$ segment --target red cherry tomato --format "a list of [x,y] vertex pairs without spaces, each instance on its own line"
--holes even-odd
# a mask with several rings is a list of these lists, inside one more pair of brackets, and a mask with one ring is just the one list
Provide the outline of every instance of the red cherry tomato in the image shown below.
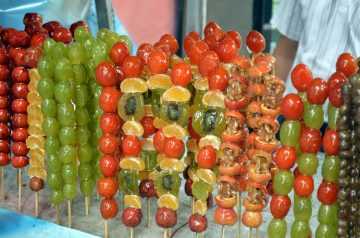
[[0,65],[0,81],[5,81],[9,78],[10,74],[10,71],[7,65]]
[[113,135],[109,134],[106,134],[102,136],[99,141],[98,144],[100,151],[104,153],[105,154],[114,154],[117,150],[119,146],[119,141],[117,137]]
[[301,175],[300,170],[299,172],[299,167],[296,167],[293,172],[293,174],[295,178],[300,175]]
[[55,29],[53,33],[53,39],[57,42],[62,42],[66,44],[69,44],[72,40],[72,35],[70,30],[63,27],[58,27],[60,28]]
[[204,35],[206,36],[211,33],[212,33],[217,30],[223,31],[222,30],[221,28],[216,22],[212,21],[210,22],[205,26],[204,31]]
[[256,54],[262,52],[265,48],[265,39],[263,35],[260,32],[253,30],[249,32],[246,38],[246,43],[248,47],[252,52]]
[[9,153],[10,151],[10,145],[9,140],[0,140],[0,153]]
[[111,177],[107,177],[103,178],[100,178],[97,185],[98,192],[101,197],[110,198],[114,196],[116,194],[117,190],[117,183],[115,179]]
[[274,156],[274,161],[279,169],[286,170],[290,170],[294,165],[296,161],[297,154],[295,149],[292,147],[288,147],[282,146],[284,147],[280,147],[276,152]]
[[99,102],[101,110],[107,113],[112,113],[116,111],[118,107],[118,103],[120,96],[119,91],[114,87],[107,87],[102,90],[102,91],[99,98]]
[[139,59],[135,56],[129,56],[125,58],[122,65],[122,70],[126,78],[135,77],[139,77],[143,68],[143,65]]
[[218,56],[215,52],[210,50],[203,54],[203,55],[198,65],[201,76],[206,77],[207,77],[209,73],[220,65],[220,61]]
[[83,21],[79,20],[81,21],[74,22],[72,25],[71,23],[70,30],[72,34],[73,37],[75,32],[75,31],[77,28],[77,27],[81,26],[85,27],[90,33],[90,29],[87,23]]
[[114,177],[116,174],[118,167],[118,160],[112,155],[103,155],[100,160],[100,169],[102,173],[105,177]]
[[356,62],[353,56],[349,53],[342,53],[338,58],[336,64],[336,69],[337,71],[341,71],[345,76],[349,78],[351,75],[355,74],[355,73],[357,69]]
[[291,205],[291,200],[288,195],[283,196],[274,194],[272,197],[270,204],[270,209],[271,213],[275,219],[281,219],[285,217],[288,213]]
[[222,40],[221,41],[216,49],[216,53],[218,54],[219,58],[222,62],[228,63],[233,61],[237,55],[238,48],[234,40],[230,37],[226,37]]
[[200,149],[197,155],[196,160],[198,164],[201,168],[210,169],[216,164],[216,157],[217,159],[216,150],[210,145],[206,145]]
[[168,137],[170,138],[165,138],[164,145],[164,152],[167,157],[174,158],[178,158],[183,154],[184,150],[184,143],[180,140],[175,137]]
[[19,66],[13,69],[11,76],[14,81],[22,83],[26,83],[29,82],[29,77],[28,70],[26,68]]
[[0,138],[1,140],[6,139],[8,139],[10,136],[10,129],[6,123],[0,123]]
[[116,113],[105,113],[101,116],[100,121],[100,127],[104,134],[115,134],[118,130],[120,126],[120,122],[119,117]]
[[0,166],[2,166],[6,165],[10,163],[10,157],[8,153],[0,153]]
[[0,96],[0,109],[7,109],[8,105],[8,97],[6,96]]
[[136,55],[138,59],[143,63],[141,64],[147,65],[149,60],[150,54],[154,51],[154,47],[151,44],[147,43],[142,43],[138,48],[137,53]]
[[14,128],[11,136],[13,141],[15,142],[19,142],[24,141],[28,138],[29,134],[27,128],[15,128],[15,130]]
[[311,128],[303,128],[301,131],[299,143],[300,143],[300,149],[305,153],[311,153],[316,154],[320,150],[322,141],[321,134],[320,130],[313,129]]
[[121,65],[125,59],[125,58],[129,56],[130,54],[129,50],[126,44],[122,42],[116,42],[112,47],[109,54],[110,58],[116,66],[117,65]]
[[307,175],[306,175],[301,174],[296,177],[295,176],[294,186],[294,190],[297,195],[301,197],[305,197],[310,196],[314,189],[314,182],[312,177]]
[[161,42],[165,42],[169,44],[170,48],[171,54],[175,54],[178,51],[179,47],[178,41],[176,39],[173,35],[169,34],[166,34],[162,36],[159,41]]
[[187,55],[189,55],[190,50],[193,45],[197,42],[201,40],[201,39],[200,35],[196,32],[193,31],[191,32],[186,36],[185,36],[183,44],[184,46],[184,50]]
[[110,86],[114,86],[118,83],[118,79],[117,74],[115,68],[113,64],[109,62],[102,62],[96,67],[95,74],[97,82],[99,85],[105,87]]
[[26,143],[22,142],[16,142],[12,144],[11,149],[12,153],[15,155],[21,156],[25,156],[28,152],[29,151],[26,145]]
[[28,164],[29,160],[27,157],[28,156],[19,156],[15,155],[15,157],[14,155],[12,159],[11,163],[12,161],[12,166],[15,168],[22,168],[26,166]]
[[1,96],[5,96],[8,95],[8,89],[9,91],[8,84],[8,83],[4,81],[0,81],[0,94]]
[[322,182],[319,187],[317,193],[317,197],[319,201],[323,204],[327,205],[331,205],[335,203],[337,200],[337,194],[339,189],[338,188],[336,184],[326,182]]
[[169,59],[168,57],[163,51],[159,50],[155,50],[150,54],[149,58],[148,65],[151,72],[157,74],[165,73],[168,70],[169,66]]
[[103,218],[107,220],[107,219],[111,219],[115,217],[118,213],[119,207],[117,201],[113,198],[106,198],[102,200],[100,206],[100,211]]
[[159,129],[155,134],[153,138],[153,143],[154,147],[157,152],[162,153],[164,152],[164,147],[165,137],[161,129]]
[[314,104],[318,104],[320,105],[324,104],[328,96],[328,86],[326,82],[323,79],[319,78],[314,78],[316,79],[312,80],[308,87],[307,92],[307,97],[310,103]]
[[174,85],[185,87],[189,84],[192,78],[192,74],[191,69],[189,65],[185,63],[178,63],[173,67],[171,72],[170,75],[171,80]]
[[10,117],[10,116],[9,112],[5,109],[0,109],[0,122],[7,123]]
[[144,116],[141,120],[140,122],[142,125],[144,129],[143,137],[146,138],[150,136],[156,132],[156,129],[154,125],[153,124],[154,118],[151,116]]
[[343,103],[341,95],[341,88],[343,84],[347,81],[346,77],[342,72],[338,71],[337,71],[331,75],[328,81],[329,95],[329,100],[333,106],[334,105],[336,107],[340,107]]
[[226,36],[227,35],[233,39],[236,44],[237,48],[240,49],[242,44],[242,40],[241,35],[236,31],[234,30],[230,30],[226,32]]
[[229,76],[226,70],[220,67],[218,67],[211,71],[208,78],[209,89],[212,90],[217,90],[224,91],[228,85],[229,77]]
[[12,112],[19,113],[27,113],[27,108],[29,104],[27,100],[25,99],[15,99],[12,101],[11,108]]
[[329,129],[325,132],[322,143],[324,151],[326,154],[335,156],[336,155],[339,153],[340,149],[339,141],[339,137],[337,132],[338,131]]
[[221,30],[215,29],[215,31],[211,33],[210,33],[204,37],[204,42],[210,47],[208,48],[212,50],[216,49],[220,42],[223,38],[224,34]]
[[291,80],[294,87],[300,92],[306,91],[312,80],[313,79],[312,74],[312,73],[309,67],[304,64],[299,64],[295,66],[291,73]]
[[302,117],[304,110],[304,106],[302,100],[299,95],[291,93],[292,94],[287,94],[283,99],[281,103],[281,112],[285,119],[290,120],[297,120]]
[[132,156],[137,157],[139,154],[141,150],[141,143],[137,136],[131,135],[129,135],[125,137],[122,142],[122,150],[125,156]]
[[13,84],[12,88],[12,92],[14,96],[14,97],[24,99],[28,98],[27,97],[27,95],[29,91],[28,86],[26,83],[16,83],[14,84]]
[[33,22],[37,22],[41,24],[42,24],[43,20],[41,15],[37,13],[26,13],[23,18],[23,24],[26,25],[29,23]]
[[190,61],[192,64],[197,65],[199,64],[202,57],[204,53],[208,51],[209,50],[209,46],[203,41],[200,40],[200,41],[195,42],[191,47],[188,54]]
[[9,44],[13,47],[24,47],[24,48],[29,45],[30,41],[30,36],[24,31],[17,31],[12,34],[11,35],[9,39]]

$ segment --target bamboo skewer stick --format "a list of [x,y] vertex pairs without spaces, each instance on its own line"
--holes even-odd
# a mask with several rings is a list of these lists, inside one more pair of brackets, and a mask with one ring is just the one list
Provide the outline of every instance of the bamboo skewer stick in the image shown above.
[[35,192],[35,216],[38,217],[39,217],[39,192]]
[[132,227],[130,227],[130,238],[135,238],[134,232],[134,228]]
[[56,212],[57,224],[60,225],[61,225],[60,210],[60,209],[59,205],[56,205]]
[[71,228],[72,226],[72,213],[71,202],[73,201],[69,200],[68,201],[68,227]]
[[221,236],[221,238],[225,238],[225,227],[226,226],[222,225]]
[[172,233],[172,228],[169,228],[168,231],[168,237],[171,237]]
[[89,196],[85,196],[85,215],[88,216],[89,214]]
[[151,202],[150,198],[147,198],[147,228],[150,228],[151,224],[151,216],[150,212],[151,206]]
[[237,194],[237,207],[238,223],[238,238],[242,237],[241,236],[241,192],[238,191]]
[[106,218],[104,225],[104,238],[108,238],[108,221]]
[[1,166],[1,199],[4,200],[5,200],[4,184],[5,177],[4,172],[5,172],[4,170],[4,166]]
[[168,238],[167,233],[167,229],[164,229],[164,233],[163,237],[166,238]]
[[17,170],[18,174],[18,193],[19,197],[18,202],[18,210],[21,214],[22,210],[22,187],[21,185],[22,173],[21,169],[19,169]]
[[252,236],[252,228],[250,228],[249,233],[249,238],[253,237]]
[[256,238],[259,238],[259,228],[256,228]]

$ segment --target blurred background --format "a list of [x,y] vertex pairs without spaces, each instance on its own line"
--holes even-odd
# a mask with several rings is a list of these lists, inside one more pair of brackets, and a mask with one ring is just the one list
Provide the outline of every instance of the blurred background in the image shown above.
[[[145,42],[153,43],[159,39],[162,34],[171,33],[175,35],[180,43],[186,34],[192,31],[201,32],[208,21],[215,21],[225,30],[234,30],[239,31],[244,40],[247,33],[251,28],[262,32],[267,41],[267,50],[272,50],[279,36],[277,32],[270,26],[269,22],[274,11],[281,0],[224,0],[220,1],[216,0],[15,0],[1,0],[0,13],[0,24],[19,29],[23,28],[22,23],[18,21],[27,12],[38,12],[42,14],[44,18],[44,22],[52,20],[58,20],[68,27],[72,23],[79,20],[87,21],[93,33],[96,34],[99,28],[106,27],[119,33],[120,34],[128,34],[135,44],[134,50],[136,50],[136,46]],[[246,50],[243,46],[242,50],[244,54]],[[181,50],[178,54],[183,54]]]

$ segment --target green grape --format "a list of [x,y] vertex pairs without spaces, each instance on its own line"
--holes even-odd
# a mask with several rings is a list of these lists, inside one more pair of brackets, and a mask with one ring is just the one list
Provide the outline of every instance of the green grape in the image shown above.
[[98,100],[99,98],[103,89],[101,86],[96,83],[95,88],[94,95],[93,93],[94,97],[95,98],[96,98],[98,102]]
[[67,47],[64,43],[60,42],[56,42],[52,48],[50,54],[51,58],[57,61],[63,58],[67,57]]
[[89,163],[81,163],[79,166],[78,171],[78,175],[81,181],[82,180],[86,180],[91,178],[92,176],[92,169],[93,171],[91,164]]
[[102,118],[103,112],[99,106],[95,109],[94,116],[94,118],[98,120],[100,120],[101,116]]
[[41,109],[44,116],[47,117],[56,117],[57,107],[57,105],[54,99],[50,98],[44,98],[42,101],[41,105]]
[[87,105],[87,109],[90,115],[93,115],[94,114],[97,107],[99,107],[99,102],[96,98],[92,97],[94,98],[90,98]]
[[67,200],[71,200],[76,197],[77,193],[77,187],[76,183],[69,183],[71,184],[66,184],[63,186],[63,190],[64,198]]
[[321,204],[318,213],[318,219],[319,223],[324,224],[336,225],[337,221],[337,206],[336,204],[330,205]]
[[112,47],[118,40],[118,34],[115,32],[110,32],[106,35],[106,39],[105,37],[104,41],[107,46],[107,52],[109,52]]
[[316,174],[318,165],[318,159],[316,154],[308,153],[303,153],[298,159],[298,165],[300,173],[312,176]]
[[212,190],[212,186],[205,182],[201,180],[197,181],[195,181],[192,185],[192,192],[194,196],[197,200],[201,200],[202,202],[206,202],[206,201],[208,197],[209,192]]
[[94,147],[93,145],[93,157],[98,159],[99,161],[102,156],[102,153],[97,145],[97,141]]
[[298,92],[298,94],[302,100],[304,104],[307,103],[308,103],[307,95],[306,91],[302,92]]
[[42,57],[41,57],[37,65],[38,71],[41,77],[49,77],[49,78],[53,77],[55,68],[55,62],[49,57],[44,56]]
[[83,43],[86,39],[87,37],[91,36],[90,32],[89,31],[86,27],[82,26],[79,26],[75,29],[74,34],[74,38],[76,42],[78,42]]
[[340,116],[339,112],[339,108],[334,107],[330,102],[328,105],[328,127],[333,130],[336,130],[337,126],[336,124],[337,120]]
[[292,172],[287,170],[280,170],[275,174],[274,179],[274,184],[273,182],[274,188],[274,192],[277,194],[284,196],[288,194],[289,194],[293,187],[294,181],[294,176]]
[[88,59],[91,60],[93,59],[89,59],[92,55],[92,50],[94,45],[96,41],[96,39],[91,36],[87,36],[89,37],[86,37],[82,43],[82,44],[85,49],[86,55]]
[[340,158],[337,156],[333,156],[325,155],[325,158],[323,163],[322,170],[323,179],[327,181],[327,182],[336,183],[337,183],[338,177],[338,173],[340,169]]
[[59,121],[61,126],[73,126],[75,123],[75,111],[73,105],[70,103],[65,103],[63,104],[58,104],[57,109],[57,118]]
[[43,122],[42,127],[44,133],[46,137],[53,136],[57,136],[59,132],[59,122],[54,118],[46,117]]
[[118,39],[118,41],[123,42],[128,46],[130,54],[131,53],[133,52],[133,46],[131,41],[129,37],[125,35],[120,35]]
[[320,224],[317,228],[315,235],[315,238],[337,238],[337,231],[334,225],[322,224]]
[[86,63],[87,59],[87,56],[84,47],[78,42],[73,42],[68,45],[68,57],[71,63],[73,64],[77,64]]
[[88,77],[94,79],[94,80],[90,80],[93,81],[95,80],[95,70],[96,68],[95,62],[91,57],[86,64],[85,67],[86,65],[86,70]]
[[101,177],[103,177],[100,167],[100,159],[98,160],[96,160],[96,156],[94,156],[93,165],[93,167],[94,177],[97,182]]
[[60,142],[58,138],[53,136],[51,136],[46,138],[44,147],[45,151],[48,156],[51,155],[56,155],[60,146]]
[[62,145],[59,150],[59,154],[58,154],[60,159],[63,164],[68,164],[74,162],[76,157],[76,151],[74,147],[75,146],[67,145]]
[[77,108],[75,112],[76,124],[79,126],[86,126],[89,122],[90,119],[89,114],[86,108]]
[[161,96],[164,91],[165,90],[158,89],[156,89],[152,91],[151,96],[151,106],[152,112],[155,117],[160,117],[160,111],[161,105],[160,100]]
[[298,144],[300,136],[301,129],[301,125],[299,121],[297,120],[285,120],[281,126],[280,131],[280,139],[283,146],[295,147]]
[[61,172],[62,164],[57,154],[49,154],[48,156],[47,154],[46,162],[47,168],[49,173],[57,173]]
[[69,81],[73,79],[73,67],[70,61],[66,58],[61,58],[61,59],[57,61],[57,63],[55,67],[55,79],[59,81]]
[[76,130],[76,143],[79,145],[85,145],[87,144],[90,137],[90,130],[86,127],[77,127]]
[[56,205],[60,205],[63,202],[64,198],[63,194],[62,189],[60,190],[52,190],[51,193],[50,199],[52,203]]
[[87,82],[87,74],[86,69],[83,65],[79,64],[75,64],[74,66],[73,64],[73,69],[74,81],[75,85],[86,84]]
[[74,102],[77,106],[78,107],[83,107],[87,104],[89,95],[88,94],[88,89],[86,85],[82,84],[83,85],[77,85],[75,88],[75,93]]
[[[220,137],[222,132],[225,130],[226,126],[226,121],[224,116],[224,112],[218,108],[214,108],[210,109],[205,108],[200,110],[199,110],[194,113],[192,123],[193,128],[199,135],[203,136],[211,134]],[[188,109],[187,111],[187,117],[183,118],[181,125],[185,126],[187,122],[188,118]],[[163,107],[162,105],[161,114],[162,116],[163,114]],[[168,108],[168,115],[169,113],[170,112]]]
[[287,224],[285,219],[277,219],[273,218],[269,224],[268,227],[267,232],[268,238],[284,238],[286,237],[287,229]]
[[70,100],[74,98],[74,89],[70,82],[68,81],[64,81],[57,83],[55,86],[55,96],[56,100],[60,103],[66,103],[72,101]]
[[47,183],[50,188],[50,189],[55,190],[61,189],[62,188],[64,183],[63,180],[62,176],[60,172],[56,173],[49,173],[47,176]]
[[53,38],[48,38],[44,40],[43,43],[43,50],[45,55],[48,56],[51,54],[52,49],[56,42],[55,41]]
[[86,180],[81,180],[80,183],[80,189],[81,191],[85,196],[89,196],[93,190],[95,186],[95,181],[92,179],[88,179]]
[[304,122],[307,127],[319,130],[323,124],[324,122],[324,113],[322,107],[322,105],[310,104],[309,105],[309,106],[305,108],[304,113]]
[[96,66],[102,62],[106,61],[108,56],[107,51],[106,45],[103,41],[97,40],[94,45],[92,49],[92,55],[95,65]]
[[139,155],[139,157],[143,159],[145,163],[146,167],[146,171],[153,171],[157,165],[157,157],[158,153],[155,151],[141,151]]
[[194,101],[195,110],[198,110],[204,107],[203,102],[202,104],[202,99],[204,95],[206,92],[206,90],[196,90]]
[[93,157],[93,150],[91,146],[87,144],[83,145],[78,146],[77,153],[78,158],[81,163],[86,163],[91,162],[91,161]]
[[49,98],[53,97],[54,93],[54,90],[55,86],[54,82],[50,79],[43,77],[39,82],[37,87],[39,94],[43,99],[45,98]]
[[62,127],[59,132],[59,138],[62,145],[71,145],[75,144],[76,140],[75,131],[73,127],[64,126],[66,127]]
[[109,29],[105,28],[101,28],[101,30],[100,28],[97,34],[97,39],[103,41],[105,41],[107,37],[107,36],[111,31]]
[[292,224],[291,229],[291,238],[308,238],[310,233],[311,233],[310,228],[308,222],[298,221],[296,221]]
[[73,164],[71,163],[67,164],[64,164],[62,167],[62,176],[65,183],[66,184],[72,183],[76,183],[77,179],[77,170]]
[[310,220],[312,212],[312,208],[311,197],[300,197],[295,194],[294,195],[294,216],[296,221],[302,221],[307,222]]
[[137,195],[139,194],[138,179],[137,172],[133,170],[121,170],[118,175],[118,183],[121,190],[126,194],[133,194]]
[[89,83],[89,90],[91,95],[94,95],[97,91],[98,84],[97,84],[96,80],[90,80]]

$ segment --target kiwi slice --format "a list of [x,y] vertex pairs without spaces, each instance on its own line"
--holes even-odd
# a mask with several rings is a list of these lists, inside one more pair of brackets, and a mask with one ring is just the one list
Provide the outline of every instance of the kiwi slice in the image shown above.
[[168,192],[174,195],[174,196],[178,196],[179,191],[181,183],[181,179],[178,173],[173,172],[171,173],[168,171],[164,170],[160,172],[155,180],[155,188],[156,186],[158,196],[160,196]]
[[130,194],[139,195],[138,178],[137,171],[131,170],[123,170],[119,172],[118,179],[118,183],[120,187],[120,190],[124,192],[126,194]]

